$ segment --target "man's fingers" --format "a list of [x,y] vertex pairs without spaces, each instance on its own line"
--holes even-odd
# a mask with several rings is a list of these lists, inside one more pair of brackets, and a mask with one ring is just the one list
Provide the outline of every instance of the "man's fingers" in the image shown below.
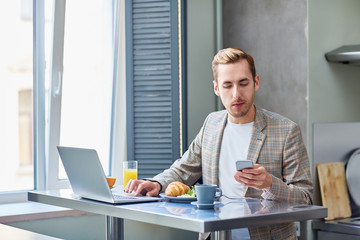
[[130,187],[131,192],[130,192],[131,194],[134,190],[135,191],[134,195],[136,196],[140,194],[141,194],[142,190],[144,189],[143,184],[144,186],[144,181],[138,180],[133,180],[132,184],[131,185],[131,189]]
[[127,192],[129,192],[130,188],[129,190],[131,183],[132,179],[131,178],[125,187],[124,191]]
[[144,195],[148,195],[147,193],[152,191],[155,188],[152,186],[152,182],[147,181],[143,181],[139,184],[138,184],[135,190],[135,196],[140,195],[138,194]]
[[[154,186],[153,186],[151,190],[147,192],[146,196],[150,196],[148,197],[153,196],[157,196],[159,193],[158,189]],[[154,183],[151,184],[154,185]]]
[[152,181],[139,180],[135,180],[131,179],[127,185],[124,190],[125,192],[130,193],[134,192],[135,197],[136,196],[142,194],[140,195],[153,196],[157,196],[159,192],[159,187],[156,185],[159,183],[150,182]]
[[266,172],[265,168],[258,164],[256,164],[255,163],[254,168],[250,169],[244,169],[239,172],[246,173],[256,175],[262,174],[262,173]]
[[258,164],[255,164],[253,169],[244,169],[235,173],[234,177],[236,181],[248,187],[252,187],[258,189],[265,189],[272,185],[272,179],[269,175],[264,167]]
[[128,193],[132,193],[132,192],[137,190],[138,186],[142,181],[140,180],[136,180],[130,179],[127,185],[124,190],[124,191]]
[[262,181],[252,180],[250,180],[246,178],[245,178],[240,177],[236,180],[240,183],[248,187],[250,187],[260,189],[262,184]]

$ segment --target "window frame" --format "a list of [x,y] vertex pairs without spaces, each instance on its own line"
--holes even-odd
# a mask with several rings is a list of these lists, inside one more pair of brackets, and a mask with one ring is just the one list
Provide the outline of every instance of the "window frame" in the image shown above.
[[40,1],[33,0],[34,41],[33,39],[34,49],[33,76],[33,110],[34,118],[33,133],[34,148],[33,146],[34,153],[33,157],[34,161],[34,189],[43,190],[46,188],[45,161],[45,111],[45,4],[44,0],[38,0]]
[[51,63],[50,69],[51,76],[50,76],[49,99],[49,109],[47,130],[48,136],[46,143],[46,157],[47,161],[46,178],[46,184],[47,188],[64,188],[69,187],[69,180],[60,181],[58,180],[59,160],[59,156],[56,148],[59,144],[60,140],[60,132],[61,106],[62,83],[63,61],[64,43],[65,21],[65,16],[66,0],[63,1],[55,1],[54,4],[53,29]]

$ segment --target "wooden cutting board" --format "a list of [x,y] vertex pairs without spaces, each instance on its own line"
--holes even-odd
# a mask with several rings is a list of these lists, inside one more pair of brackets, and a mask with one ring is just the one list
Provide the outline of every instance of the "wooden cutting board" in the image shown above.
[[317,169],[321,194],[322,204],[328,208],[328,217],[324,220],[332,220],[337,219],[346,218],[351,216],[351,211],[349,198],[346,180],[344,162],[331,162],[329,163],[323,163],[317,164]]

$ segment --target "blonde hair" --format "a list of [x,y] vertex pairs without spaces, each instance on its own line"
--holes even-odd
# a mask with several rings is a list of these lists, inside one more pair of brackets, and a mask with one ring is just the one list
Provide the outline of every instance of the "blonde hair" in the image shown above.
[[221,50],[215,55],[213,60],[212,63],[212,68],[215,82],[216,80],[217,82],[217,66],[220,64],[229,64],[238,62],[243,59],[247,61],[249,65],[249,69],[253,77],[253,79],[255,79],[256,73],[255,65],[253,57],[242,50],[243,49],[237,48],[227,48]]

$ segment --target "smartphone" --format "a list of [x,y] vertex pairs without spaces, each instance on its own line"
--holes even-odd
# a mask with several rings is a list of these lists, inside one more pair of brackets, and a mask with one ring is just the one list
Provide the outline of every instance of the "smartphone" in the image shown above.
[[250,160],[239,160],[237,161],[236,162],[236,168],[238,171],[244,169],[249,168],[253,168],[253,162]]

